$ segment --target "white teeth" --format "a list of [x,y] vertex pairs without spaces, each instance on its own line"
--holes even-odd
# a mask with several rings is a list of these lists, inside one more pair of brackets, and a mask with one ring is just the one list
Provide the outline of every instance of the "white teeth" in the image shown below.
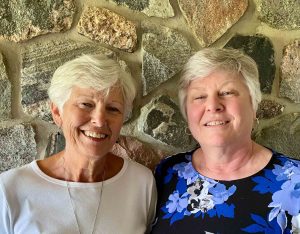
[[208,123],[207,122],[206,126],[212,126],[223,125],[227,122],[219,121],[213,121]]
[[102,134],[90,131],[84,131],[84,134],[87,136],[95,138],[99,138],[102,139],[106,137],[106,135],[104,134]]

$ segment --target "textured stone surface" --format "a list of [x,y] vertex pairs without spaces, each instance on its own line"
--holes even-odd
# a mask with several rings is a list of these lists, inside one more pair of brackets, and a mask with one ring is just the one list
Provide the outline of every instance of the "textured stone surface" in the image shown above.
[[103,8],[91,7],[87,7],[82,14],[79,22],[77,26],[77,29],[79,33],[84,35],[91,39],[107,44],[116,48],[130,52],[133,52],[136,46],[137,42],[137,36],[136,27],[134,23],[128,20],[122,16],[115,13],[107,9]]
[[62,133],[56,132],[58,133],[53,133],[49,136],[48,143],[46,150],[46,155],[47,157],[52,155],[61,151],[65,148],[65,139]]
[[260,119],[267,119],[272,118],[279,115],[283,112],[284,108],[284,106],[274,101],[270,100],[261,100],[263,101],[259,104],[257,112],[257,118]]
[[178,0],[178,2],[182,12],[186,19],[189,26],[192,30],[198,39],[201,46],[206,47],[214,42],[224,34],[231,26],[237,22],[247,9],[248,4],[248,0],[217,0],[213,1],[201,0]]
[[35,134],[33,129],[30,124],[24,123],[17,124],[12,126],[6,126],[2,123],[0,126],[0,172],[23,165],[32,161],[37,157],[36,143],[34,137]]
[[191,135],[187,134],[189,133],[187,125],[185,121],[182,117],[178,107],[168,96],[163,95],[153,100],[142,108],[140,117],[138,121],[138,130],[151,137],[163,143],[173,147],[182,149],[193,148],[196,144]]
[[163,152],[150,147],[133,137],[124,136],[120,136],[118,142],[114,146],[112,150],[113,153],[117,155],[122,157],[129,158],[151,169],[153,171],[155,167],[166,154]]
[[170,4],[169,0],[119,0],[111,0],[113,1],[117,3],[117,4],[124,5],[133,10],[139,11],[144,13],[149,16],[152,16],[164,18],[172,17],[174,16],[174,12],[172,7]]
[[2,120],[7,119],[11,117],[11,85],[9,80],[8,79],[5,66],[3,62],[3,58],[1,52],[0,55],[0,101],[0,120]]
[[143,11],[145,8],[149,7],[149,1],[151,0],[111,0],[114,2],[120,5],[124,5],[133,10],[139,11]]
[[273,83],[275,76],[274,50],[271,41],[267,38],[261,35],[245,36],[237,35],[230,40],[224,47],[229,47],[243,50],[247,54],[254,59],[258,66],[261,91],[264,93],[271,93]]
[[191,55],[191,47],[188,41],[184,36],[173,30],[164,27],[156,28],[152,25],[143,25],[145,32],[142,37],[143,61],[142,68],[143,90],[143,94],[146,95],[165,81],[172,77],[181,70],[183,66],[187,60]]
[[289,155],[296,158],[300,159],[300,113],[292,113],[280,117],[269,127],[266,128],[257,133],[254,140],[263,145],[271,148],[282,153]]
[[300,103],[300,40],[296,40],[291,44],[285,47],[284,49],[283,56],[280,69],[281,69],[280,78],[281,78],[280,87],[280,94],[279,92],[280,97],[286,97],[293,101],[297,103]]
[[33,44],[24,48],[22,55],[21,84],[21,102],[25,113],[34,116],[36,116],[47,121],[51,121],[51,116],[48,104],[47,90],[49,86],[51,78],[56,68],[68,61],[83,54],[92,54],[103,53],[109,55],[113,53],[109,50],[92,43],[81,43],[67,40],[65,41],[51,41],[43,43]]
[[60,32],[70,29],[75,11],[75,7],[74,0],[51,0],[43,1],[21,0],[0,0],[0,37],[8,39],[17,42],[22,41],[44,34],[52,32]]
[[279,29],[288,29],[286,30],[299,29],[300,27],[300,4],[299,0],[277,0],[275,1],[257,0],[257,9],[259,13],[259,18],[264,22],[270,26]]

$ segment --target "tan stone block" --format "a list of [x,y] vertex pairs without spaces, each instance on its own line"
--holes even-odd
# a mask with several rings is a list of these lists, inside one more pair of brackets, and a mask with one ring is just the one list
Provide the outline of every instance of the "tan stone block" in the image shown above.
[[179,0],[178,2],[181,9],[190,27],[193,31],[199,41],[201,46],[205,47],[213,43],[227,31],[231,26],[237,22],[247,9],[248,4],[248,0],[216,0],[212,1],[202,0]]
[[136,27],[134,23],[128,20],[124,17],[117,14],[107,9],[103,8],[91,7],[87,7],[84,11],[77,26],[77,29],[79,33],[84,35],[93,40],[101,42],[122,50],[130,52],[133,52],[136,46],[137,42],[137,36]]

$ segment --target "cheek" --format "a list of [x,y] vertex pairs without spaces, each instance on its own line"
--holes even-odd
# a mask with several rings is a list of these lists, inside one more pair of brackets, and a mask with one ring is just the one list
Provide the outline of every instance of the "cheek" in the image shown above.
[[113,128],[114,128],[113,131],[114,129],[115,134],[119,135],[121,129],[123,125],[123,117],[121,120],[114,123]]
[[201,119],[203,115],[203,111],[201,107],[202,106],[196,105],[189,104],[191,105],[187,105],[187,118],[189,125],[192,124],[194,123],[192,122],[197,122]]
[[77,130],[75,129],[83,125],[89,121],[88,115],[76,112],[72,112],[72,114],[64,117],[63,120],[63,126],[64,131],[69,132],[73,132]]
[[231,113],[239,119],[240,119],[240,123],[246,127],[247,124],[245,123],[249,123],[249,125],[252,125],[254,119],[255,113],[253,110],[252,105],[247,105],[244,103],[245,104],[237,105],[232,105],[229,112]]

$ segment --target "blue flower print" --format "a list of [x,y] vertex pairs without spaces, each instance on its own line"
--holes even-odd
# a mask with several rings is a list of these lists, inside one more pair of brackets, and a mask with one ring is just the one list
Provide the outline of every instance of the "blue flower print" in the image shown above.
[[269,234],[282,233],[282,232],[279,226],[277,225],[275,220],[274,220],[271,222],[266,221],[263,217],[259,216],[260,215],[251,214],[251,218],[255,223],[248,226],[242,229],[241,230],[248,233],[262,233]]
[[179,178],[185,178],[183,179],[187,180],[187,185],[188,185],[192,183],[198,178],[198,174],[194,169],[191,162],[186,163],[184,162],[179,164],[178,164],[173,167],[173,170],[178,171],[178,174]]
[[277,175],[276,179],[279,181],[286,180],[290,179],[293,174],[300,174],[300,169],[299,167],[295,167],[295,163],[294,165],[293,161],[286,161],[284,165],[285,166],[275,165],[275,168],[271,171],[276,175]]
[[187,193],[186,193],[181,196],[180,196],[178,191],[174,191],[173,194],[170,195],[168,199],[169,199],[166,205],[167,206],[162,207],[162,209],[166,215],[162,218],[166,219],[170,219],[170,224],[172,224],[176,221],[183,219],[185,215],[190,215],[190,213],[186,210],[187,204],[188,206],[187,197]]
[[219,182],[201,175],[195,170],[192,164],[190,155],[186,155],[187,162],[182,162],[177,164],[172,167],[167,169],[167,174],[164,179],[164,183],[168,185],[175,176],[176,180],[176,185],[171,195],[169,195],[168,200],[161,209],[164,213],[163,219],[170,219],[170,224],[182,219],[186,216],[190,216],[193,215],[195,219],[200,216],[204,217],[205,214],[211,217],[216,216],[221,217],[234,218],[234,212],[235,206],[232,204],[225,204],[229,197],[235,193],[237,187],[232,186],[227,189],[225,185],[220,183]]
[[253,191],[258,191],[260,194],[273,193],[279,190],[284,181],[280,181],[276,180],[276,178],[273,173],[272,170],[266,169],[264,171],[264,176],[256,176],[251,179],[255,182],[256,182],[257,185],[253,188]]
[[280,190],[274,193],[272,197],[273,202],[269,204],[269,207],[279,208],[286,211],[291,215],[294,216],[299,214],[300,194],[300,182],[299,184],[300,179],[300,175],[293,175],[290,180],[288,180],[281,186],[282,190]]
[[[295,217],[299,214],[300,208],[299,210],[300,202],[300,169],[299,164],[292,160],[290,161],[283,161],[283,166],[279,165],[275,165],[275,167],[272,171],[276,176],[276,180],[282,182],[281,186],[278,190],[273,193],[272,197],[272,201],[268,207],[274,208],[270,211],[268,219],[269,221],[276,220],[282,231],[286,230],[287,224],[287,219],[286,212],[292,216]],[[293,228],[298,229],[298,224],[292,224]],[[294,217],[294,221],[297,219]]]
[[222,204],[226,201],[227,201],[230,196],[233,195],[236,190],[236,186],[232,186],[227,190],[224,184],[217,183],[215,187],[210,188],[209,191],[213,196],[214,203],[217,204]]
[[168,209],[168,213],[181,212],[187,207],[188,203],[188,201],[187,194],[183,194],[180,198],[179,192],[178,191],[174,191],[173,194],[170,195],[168,199],[170,200],[167,203],[166,208]]

